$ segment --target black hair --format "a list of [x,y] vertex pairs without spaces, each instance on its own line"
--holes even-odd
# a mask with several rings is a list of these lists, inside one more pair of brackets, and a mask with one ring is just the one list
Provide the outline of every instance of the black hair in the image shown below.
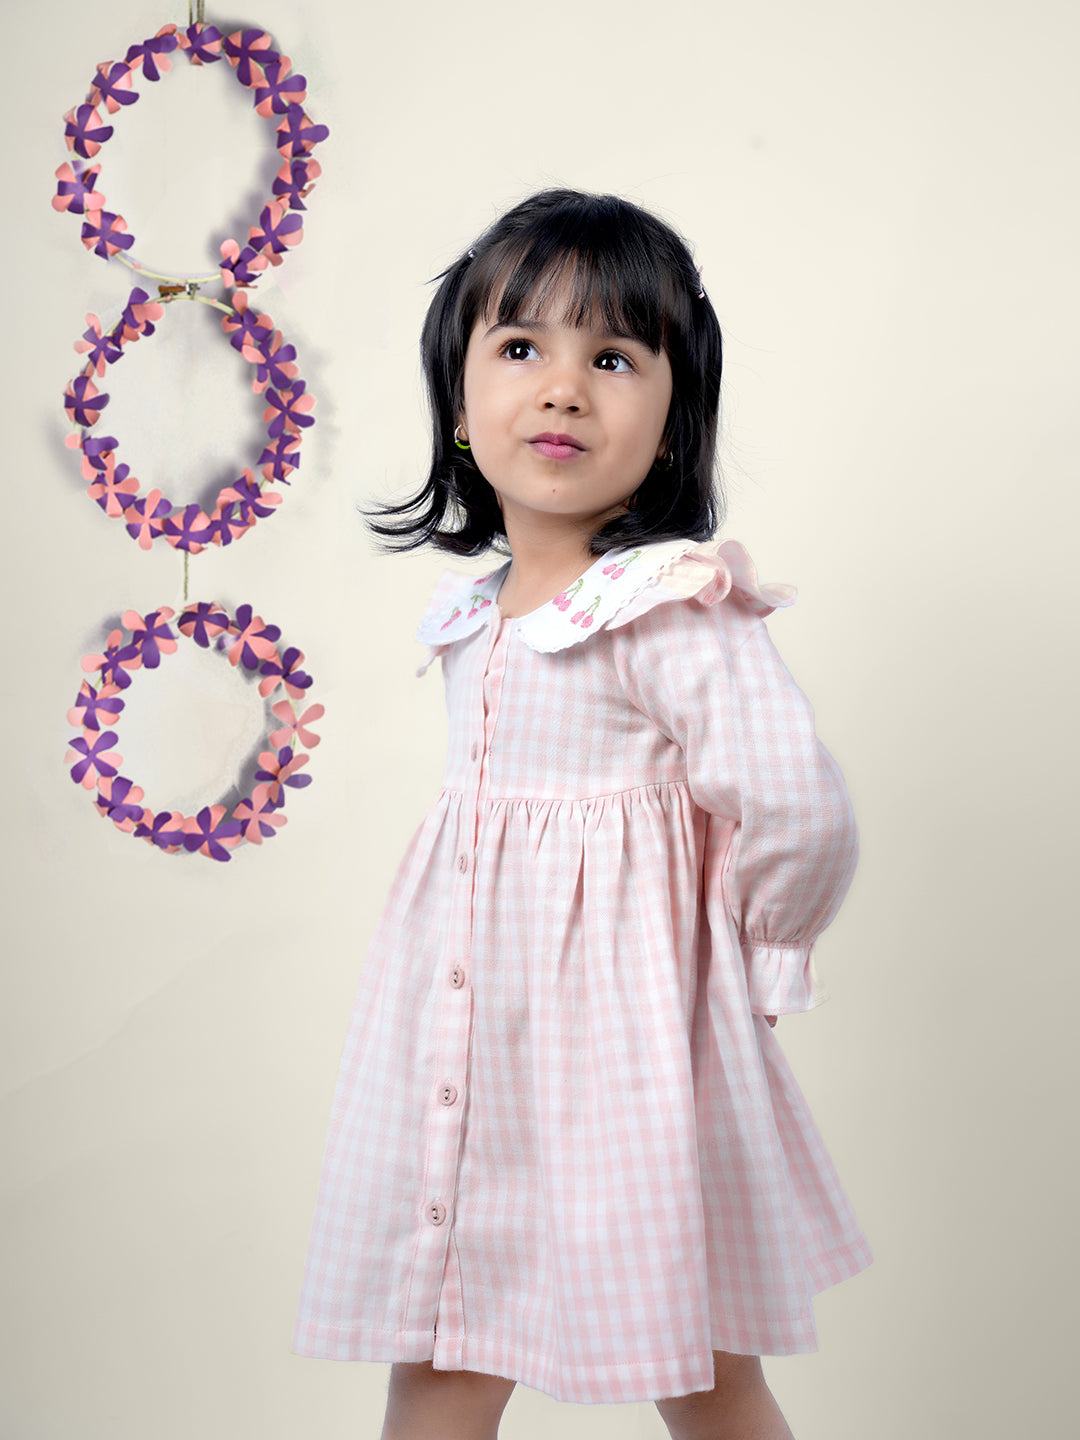
[[505,550],[505,531],[497,497],[469,453],[456,447],[453,434],[463,407],[463,379],[466,350],[475,321],[490,314],[499,324],[512,324],[526,312],[527,302],[542,303],[558,285],[569,288],[568,322],[582,326],[596,314],[612,331],[634,335],[656,355],[665,349],[672,368],[673,393],[665,428],[665,459],[654,465],[636,490],[630,509],[609,521],[590,539],[593,556],[641,542],[683,538],[702,540],[712,537],[722,515],[722,497],[714,466],[723,350],[720,327],[684,240],[664,222],[623,198],[553,188],[534,195],[506,213],[442,274],[423,326],[421,350],[433,426],[432,464],[427,481],[418,493],[400,504],[382,504],[367,522],[388,550],[411,550],[427,543],[460,555],[476,555],[493,547]]

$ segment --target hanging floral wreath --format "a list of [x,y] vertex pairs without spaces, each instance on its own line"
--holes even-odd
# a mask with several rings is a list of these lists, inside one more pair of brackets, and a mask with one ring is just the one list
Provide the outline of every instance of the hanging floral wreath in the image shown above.
[[83,217],[82,241],[88,249],[108,260],[116,255],[137,271],[145,268],[129,254],[136,242],[123,216],[106,209],[105,196],[97,187],[102,164],[92,162],[115,131],[102,120],[101,106],[111,115],[137,102],[136,75],[155,83],[172,69],[171,55],[180,50],[194,66],[226,60],[242,86],[252,91],[256,112],[275,123],[276,145],[283,161],[257,224],[250,227],[246,244],[230,238],[221,245],[220,275],[227,287],[250,287],[268,266],[280,264],[287,250],[302,240],[304,201],[322,171],[311,151],[330,134],[326,126],[314,124],[304,110],[306,78],[291,72],[291,61],[274,48],[270,34],[258,29],[243,29],[226,36],[213,26],[197,22],[182,30],[169,23],[148,40],[129,47],[124,60],[99,64],[85,101],[65,115],[65,140],[75,159],[56,170],[58,186],[53,208]]
[[82,475],[90,482],[87,492],[110,517],[121,519],[142,549],[150,549],[156,538],[195,555],[208,545],[228,545],[273,513],[282,498],[271,483],[289,484],[289,476],[300,464],[301,431],[313,424],[314,399],[298,376],[295,347],[284,342],[269,316],[249,306],[247,293],[236,292],[233,307],[216,306],[225,310],[221,326],[235,348],[255,370],[251,388],[265,399],[266,444],[254,465],[220,491],[209,515],[197,504],[175,505],[156,488],[141,494],[139,481],[117,457],[117,438],[91,433],[110,399],[93,383],[124,356],[125,347],[153,334],[165,308],[141,289],[133,289],[117,325],[105,332],[97,315],[87,314],[88,327],[74,349],[87,357],[85,367],[65,389],[65,409],[76,430],[66,439],[69,447],[82,451]]
[[306,705],[312,678],[300,668],[305,656],[296,648],[279,649],[280,630],[253,613],[251,605],[239,606],[233,618],[216,603],[199,602],[184,608],[177,623],[178,632],[203,648],[224,650],[231,665],[259,675],[258,691],[266,702],[280,688],[286,696],[269,707],[278,725],[267,733],[267,749],[260,752],[253,790],[232,807],[211,803],[192,815],[143,805],[144,790],[120,773],[123,757],[112,749],[118,738],[114,728],[127,704],[121,694],[130,686],[133,671],[158,668],[163,657],[178,650],[178,638],[168,623],[176,612],[164,606],[143,616],[133,611],[124,612],[123,627],[110,633],[103,653],[83,657],[82,668],[97,679],[84,680],[67,719],[82,729],[65,756],[74,782],[93,792],[95,807],[121,831],[145,840],[168,853],[195,852],[218,861],[229,861],[231,849],[244,842],[260,844],[283,827],[286,790],[307,787],[312,777],[301,773],[320,739],[309,727],[325,713],[322,704]]

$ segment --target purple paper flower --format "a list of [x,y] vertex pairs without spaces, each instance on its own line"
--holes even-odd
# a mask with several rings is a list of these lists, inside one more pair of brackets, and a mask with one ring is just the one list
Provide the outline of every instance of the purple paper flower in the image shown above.
[[226,240],[220,248],[223,259],[220,268],[223,281],[228,288],[234,285],[242,287],[253,285],[269,263],[268,258],[248,245],[241,249],[234,240]]
[[212,542],[214,532],[211,519],[196,502],[186,506],[178,515],[170,515],[164,520],[163,531],[169,543],[175,548],[197,555],[207,545]]
[[282,55],[277,62],[263,62],[263,82],[255,86],[254,102],[257,113],[265,117],[275,114],[285,114],[290,104],[302,105],[306,97],[306,78],[300,74],[290,75],[291,59]]
[[223,805],[206,806],[194,817],[186,817],[183,823],[183,846],[189,853],[197,850],[212,859],[225,862],[231,859],[227,848],[238,844],[241,838],[241,823],[237,820],[225,818],[227,808]]
[[56,195],[51,202],[54,209],[58,211],[70,210],[73,214],[83,214],[88,210],[103,208],[105,196],[93,190],[101,168],[99,163],[86,167],[77,162],[73,166],[66,161],[55,172],[58,183]]
[[178,627],[182,633],[190,637],[202,648],[209,648],[212,639],[221,634],[229,628],[229,617],[220,607],[211,602],[200,602],[181,613],[178,622]]
[[276,809],[285,803],[282,786],[293,788],[304,788],[312,783],[312,777],[296,773],[309,762],[310,758],[307,754],[294,755],[291,747],[285,747],[279,752],[262,752],[259,757],[261,768],[255,772],[255,779],[266,782],[268,797]]
[[260,682],[259,689],[264,698],[280,683],[284,683],[287,693],[297,699],[301,698],[304,691],[312,685],[312,677],[297,667],[304,661],[304,653],[295,647],[289,647],[283,655],[274,657],[262,664],[261,673],[269,679]]
[[273,479],[281,483],[289,483],[288,477],[300,464],[299,437],[283,431],[263,450],[258,462],[262,468],[262,473],[266,479]]
[[88,479],[87,466],[90,470],[103,472],[108,469],[110,453],[114,452],[118,442],[116,437],[83,435],[80,447],[85,458],[84,473]]
[[252,227],[249,233],[249,243],[254,250],[266,254],[273,264],[279,264],[281,255],[290,247],[300,242],[303,236],[303,223],[301,215],[288,211],[280,202],[272,202],[263,208],[258,227]]
[[104,653],[84,656],[81,663],[84,672],[100,671],[103,686],[125,689],[131,684],[131,678],[124,666],[122,648],[124,631],[116,629],[109,635]]
[[262,617],[254,615],[252,605],[246,604],[238,607],[234,621],[235,636],[229,649],[228,658],[234,666],[240,663],[248,670],[257,670],[262,661],[271,658],[275,650],[274,644],[281,636],[280,628],[275,625],[264,625]]
[[152,547],[153,539],[164,532],[165,518],[171,514],[173,508],[171,502],[163,497],[160,490],[154,489],[145,497],[134,501],[126,513],[132,517],[126,525],[129,534],[136,539],[141,549],[148,550]]
[[154,845],[166,851],[175,851],[182,845],[184,837],[183,825],[184,817],[177,811],[163,811],[152,817],[150,810],[144,810],[141,823],[137,824],[133,834],[140,838],[146,838]]
[[125,57],[125,62],[132,68],[141,65],[143,74],[148,81],[155,82],[172,69],[171,62],[167,57],[178,45],[175,26],[170,25],[162,28],[157,35],[143,42],[130,46]]
[[257,393],[261,393],[269,384],[280,390],[290,388],[298,373],[298,368],[295,363],[296,351],[293,345],[282,345],[280,332],[275,332],[269,346],[265,347],[262,352],[262,359],[257,363],[253,389]]
[[134,237],[127,233],[126,221],[119,215],[103,210],[87,211],[88,218],[83,223],[81,233],[82,241],[86,247],[103,258],[108,258],[122,250],[130,249],[134,242]]
[[195,23],[177,36],[179,46],[188,52],[190,63],[198,65],[213,63],[222,59],[223,35],[215,26]]
[[264,31],[252,28],[234,32],[225,39],[223,47],[227,58],[236,71],[238,80],[246,87],[250,88],[262,82],[264,66],[277,63],[281,58],[279,52],[272,48],[272,37]]
[[223,316],[222,328],[230,337],[231,345],[253,361],[271,341],[274,333],[270,317],[258,313],[249,306],[247,296],[240,292],[235,298],[233,314]]
[[279,392],[269,388],[266,393],[267,408],[264,412],[264,421],[269,421],[268,433],[271,438],[279,437],[284,431],[294,432],[300,427],[307,427],[315,424],[314,417],[307,413],[314,407],[314,397],[305,393],[306,382],[297,380],[288,391]]
[[108,748],[118,740],[114,731],[105,731],[92,741],[84,736],[73,738],[66,758],[70,762],[75,755],[79,757],[71,770],[71,780],[88,789],[96,787],[98,776],[111,778],[118,773],[118,767],[122,762],[122,757]]
[[132,640],[120,650],[120,659],[129,669],[137,669],[142,665],[149,669],[157,668],[160,664],[161,655],[175,653],[178,643],[167,623],[174,613],[170,607],[161,607],[143,616],[134,611],[126,611],[122,617],[125,626],[132,632]]
[[133,88],[133,77],[131,67],[125,62],[119,61],[110,65],[107,61],[98,65],[94,81],[89,94],[89,101],[96,106],[104,100],[109,113],[114,114],[122,107],[132,105],[138,101],[139,95]]
[[103,376],[107,364],[115,363],[122,355],[122,348],[118,343],[114,332],[103,332],[101,322],[98,316],[88,312],[86,318],[89,327],[74,345],[75,352],[87,355],[87,373],[94,372],[99,377]]
[[300,156],[309,152],[329,136],[328,126],[313,124],[300,105],[293,104],[286,109],[284,121],[277,130],[278,141],[277,148],[284,158],[289,159]]
[[284,162],[273,183],[273,194],[283,200],[287,199],[289,208],[293,210],[305,210],[304,199],[309,194],[321,172],[321,165],[310,156],[305,155]]
[[139,481],[134,477],[129,476],[129,466],[122,463],[117,466],[113,452],[108,452],[105,457],[106,464],[104,470],[92,472],[94,477],[86,492],[111,518],[117,518],[133,504],[139,488]]
[[69,723],[91,731],[99,731],[105,726],[115,724],[117,717],[124,707],[124,702],[107,686],[103,686],[100,692],[87,681],[82,681],[73,707],[68,712]]
[[85,374],[77,376],[65,389],[65,408],[71,421],[82,428],[94,425],[109,402],[109,395],[99,393],[90,375]]
[[263,492],[255,481],[252,470],[245,470],[242,476],[233,485],[222,490],[219,495],[219,504],[224,515],[228,504],[229,518],[241,520],[248,528],[258,520],[266,518],[274,513],[274,508],[281,503],[281,496],[271,491]]
[[227,546],[246,533],[250,526],[239,517],[233,514],[233,507],[227,502],[223,507],[219,500],[211,515],[211,542],[222,547]]
[[99,783],[98,808],[122,830],[130,834],[142,819],[144,811],[141,802],[145,792],[126,777],[118,775],[113,779],[103,778]]
[[121,332],[123,341],[132,341],[144,336],[148,337],[154,334],[155,326],[152,322],[161,319],[165,309],[161,303],[150,300],[148,293],[140,288],[134,288],[130,293],[120,321],[116,328],[117,332]]
[[113,126],[103,125],[101,117],[94,105],[84,103],[65,114],[65,140],[69,148],[85,159],[91,159],[113,134]]

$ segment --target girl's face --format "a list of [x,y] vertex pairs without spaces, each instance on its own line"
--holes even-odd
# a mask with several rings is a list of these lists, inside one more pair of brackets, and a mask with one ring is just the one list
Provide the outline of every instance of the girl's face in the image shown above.
[[586,530],[591,534],[623,507],[663,451],[665,426],[672,394],[672,373],[667,353],[654,354],[641,340],[608,332],[601,320],[577,328],[562,319],[563,303],[557,291],[542,311],[506,327],[484,317],[477,322],[469,339],[464,370],[464,413],[459,417],[477,466],[498,495],[511,544],[514,526],[540,521],[545,530]]

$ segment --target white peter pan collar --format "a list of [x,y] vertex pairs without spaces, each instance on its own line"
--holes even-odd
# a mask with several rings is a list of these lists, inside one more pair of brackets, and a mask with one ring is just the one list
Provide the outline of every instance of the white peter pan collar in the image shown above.
[[[600,556],[581,577],[541,607],[513,620],[514,631],[533,651],[551,653],[575,646],[602,629],[621,625],[664,601],[696,596],[706,603],[718,603],[732,592],[762,617],[794,601],[796,590],[790,585],[761,586],[748,553],[739,542],[676,540],[629,547]],[[484,628],[498,612],[496,597],[509,569],[510,561],[480,579],[446,571],[415,636],[433,649],[418,674],[422,673],[443,648]]]

